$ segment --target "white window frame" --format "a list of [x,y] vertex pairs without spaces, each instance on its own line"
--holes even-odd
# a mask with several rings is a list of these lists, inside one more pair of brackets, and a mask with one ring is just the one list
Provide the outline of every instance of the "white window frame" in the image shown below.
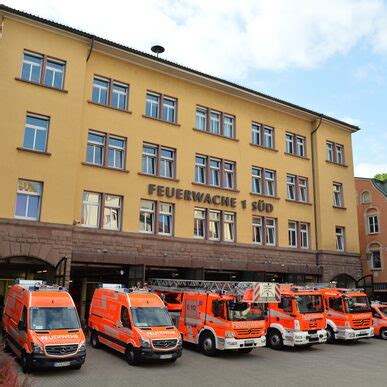
[[[33,144],[32,148],[25,147],[24,144],[24,138],[23,141],[23,148],[30,149],[40,152],[44,152],[47,150],[48,136],[48,131],[50,122],[50,118],[48,117],[38,115],[30,113],[27,113],[26,118],[25,125],[25,129],[28,128],[32,129],[34,132]],[[37,132],[39,131],[43,131],[47,134],[45,134],[46,138],[45,142],[45,146],[43,150],[40,150],[36,149],[36,142]],[[27,123],[27,119],[28,117],[41,119],[47,122],[47,127],[44,127],[36,125],[29,124]]]
[[[369,250],[370,255],[370,262],[371,270],[381,270],[383,269],[382,256],[382,252],[380,248],[378,249],[373,249]],[[374,253],[380,254],[379,255],[380,266],[378,267],[377,267],[374,265],[375,261]]]
[[[345,231],[344,227],[338,226],[335,227],[336,233],[336,250],[339,251],[345,251]],[[340,242],[342,246],[342,247],[339,246]],[[341,242],[340,240],[341,238]]]
[[290,133],[286,133],[285,136],[286,149],[286,153],[293,154],[294,154],[294,135]]
[[[149,114],[147,112],[147,117],[158,118],[159,120],[160,116],[160,110],[161,96],[158,94],[150,92],[147,92],[146,95],[146,111],[148,110],[147,108],[148,104],[150,105]],[[157,98],[157,102],[151,99],[148,99],[148,97],[155,97]],[[157,114],[155,115],[153,115],[153,110],[156,109],[155,113]]]
[[[208,109],[197,106],[196,111],[196,122],[195,120],[196,129],[204,131],[207,131],[207,121]],[[203,127],[199,127],[202,126],[199,124],[200,122],[203,123]]]
[[[105,154],[106,138],[106,134],[96,132],[92,131],[89,131],[88,133],[87,148],[89,145],[93,147],[93,160],[91,161],[87,160],[87,162],[94,165],[102,165],[103,167],[105,160]],[[103,139],[103,143],[101,144],[92,140],[89,140],[89,134],[91,134],[102,137]],[[96,156],[96,148],[98,148],[102,149],[102,154],[101,163],[99,163],[95,162]],[[87,155],[86,158],[87,159]]]
[[[113,81],[112,88],[112,95],[111,106],[114,108],[122,110],[126,110],[128,105],[128,85],[115,81]],[[117,94],[117,106],[113,105],[113,94]],[[124,92],[120,90],[115,90],[115,86],[117,86],[125,89],[125,92]],[[121,99],[125,100],[124,101],[124,106],[123,108],[119,107]]]
[[288,221],[288,246],[292,248],[297,248],[298,239],[297,236],[297,222],[293,221]]
[[[139,231],[140,233],[153,234],[155,233],[155,229],[156,209],[156,202],[154,201],[141,199],[140,202],[140,218],[142,213],[144,217],[144,225],[145,229],[141,230],[141,222],[140,220],[139,227]],[[145,220],[150,217],[152,221],[151,224],[151,230],[146,230],[147,225],[147,221]],[[152,204],[151,209],[145,208],[141,205],[144,203],[150,203]]]
[[[94,93],[94,88],[98,89],[98,97],[97,101],[92,100],[94,101],[93,102],[103,105],[108,105],[110,96],[109,98],[110,84],[110,79],[105,78],[97,76],[94,76],[93,81],[93,95]],[[106,90],[106,94],[107,98],[106,103],[102,102],[101,101],[102,90]],[[106,87],[104,86],[94,84],[94,80],[97,80],[108,83]]]
[[[254,215],[252,224],[253,232],[253,243],[260,245],[264,244],[263,243],[263,218],[261,217],[255,217]],[[260,240],[261,241],[257,241],[256,239],[256,235],[258,233]],[[256,232],[256,230],[258,230],[257,233]]]
[[220,112],[211,110],[210,113],[210,125],[209,130],[211,133],[220,135],[221,133],[221,114]]
[[[220,241],[221,239],[221,235],[222,231],[221,229],[222,225],[221,216],[221,211],[211,210],[209,210],[208,213],[208,238],[209,240]],[[211,237],[211,223],[217,223],[218,225],[218,233],[219,233],[218,237]],[[216,214],[217,218],[216,220],[211,219],[211,214]]]
[[[254,167],[252,167],[252,192],[255,193],[259,194],[263,194],[263,175],[262,177],[263,170],[262,168]],[[259,187],[259,189],[257,192],[256,188]],[[257,174],[253,173],[255,172],[259,172]]]
[[[300,247],[303,249],[309,249],[309,225],[310,224],[301,222],[300,224],[299,222],[300,232]],[[305,241],[306,243],[306,244],[304,243]]]
[[305,137],[301,136],[296,136],[296,154],[301,157],[305,157]]
[[[21,219],[38,221],[40,218],[41,209],[42,201],[43,183],[35,181],[23,179],[19,179],[18,181],[17,190],[16,201],[15,210],[15,214],[14,218],[17,219]],[[38,212],[37,217],[31,217],[27,216],[29,207],[29,201],[31,196],[39,197]],[[20,183],[24,181],[34,183],[39,185],[40,187],[40,192],[38,193],[28,191],[24,191],[19,189],[20,185]],[[26,198],[25,216],[17,215],[16,216],[17,204],[17,199],[19,195],[27,196],[26,197]]]
[[[290,200],[296,201],[296,177],[295,175],[287,174],[287,199]],[[294,181],[288,181],[292,179]],[[293,192],[293,195],[291,195],[291,192]]]
[[327,148],[327,160],[331,162],[334,162],[334,143],[328,141],[326,144]]
[[[205,209],[201,208],[194,208],[194,237],[196,239],[206,239],[207,217],[207,214]],[[200,222],[201,223],[203,224],[203,235],[198,235],[195,231],[201,229],[198,227]],[[196,216],[200,214],[202,216]]]
[[[173,204],[170,203],[160,202],[158,206],[158,211],[157,222],[158,220],[157,231],[158,235],[168,236],[172,236],[173,234],[173,212],[174,214]],[[163,231],[158,230],[161,223],[160,224],[160,219],[163,215],[164,217],[169,218],[170,228],[170,232],[165,232],[163,227]],[[169,211],[162,210],[163,205],[169,208]]]
[[252,144],[259,145],[261,146],[262,144],[262,125],[257,123],[252,122]]
[[[276,232],[276,222],[275,218],[265,218],[265,244],[268,246],[276,246],[276,237],[277,239]],[[269,230],[272,230],[273,236],[273,242],[269,242],[268,239],[269,233],[270,235]]]
[[[159,158],[160,162],[159,175],[162,177],[170,178],[171,179],[175,178],[175,153],[176,153],[174,149],[165,147],[160,147],[160,154]],[[166,164],[171,166],[171,176],[169,176],[165,173],[166,171],[166,167],[165,169]],[[172,156],[171,157],[165,156],[163,154],[163,150],[170,152],[172,152]]]
[[[107,211],[111,214],[112,214],[112,210],[118,210],[117,212],[118,216],[117,223],[117,227],[112,227],[111,224],[111,219],[110,217],[110,222],[102,225],[103,230],[104,229],[117,231],[121,229],[121,225],[122,205],[122,197],[117,195],[104,194],[103,215],[104,222],[107,215]],[[116,205],[110,204],[108,206],[106,203],[107,197],[116,198],[118,198],[120,204]]]
[[367,218],[368,234],[370,235],[379,233],[379,223],[378,214],[376,213],[369,213],[371,214],[367,214]]
[[[223,135],[226,137],[230,138],[234,138],[235,136],[235,117],[230,115],[224,114],[223,117]],[[228,134],[225,133],[229,132],[228,133]]]
[[274,132],[273,128],[266,126],[264,126],[263,129],[263,146],[270,149],[273,149],[274,145]]
[[[275,197],[276,195],[275,172],[275,171],[267,169],[264,169],[265,190],[265,195]],[[269,193],[270,189],[269,190],[270,186],[272,189],[272,193]],[[271,174],[271,177],[267,177],[267,174]]]
[[[90,228],[99,228],[101,219],[102,194],[100,193],[89,191],[85,191],[83,192],[82,205],[82,220],[86,220],[85,214],[85,210],[86,206],[91,207],[97,207],[97,225],[93,225],[85,223],[81,223],[82,228],[83,227]],[[86,194],[92,194],[97,195],[98,198],[98,202],[90,202],[84,199]]]
[[[108,145],[107,143],[108,149],[108,155],[107,166],[111,168],[122,169],[124,169],[125,159],[125,157],[126,139],[121,137],[115,136],[109,136],[108,139]],[[115,145],[110,144],[110,139],[115,139],[121,141],[123,141],[123,145],[122,147]],[[118,154],[122,154],[122,165],[120,166],[116,166],[117,162],[116,161],[117,157],[116,155]],[[112,150],[113,152],[113,165],[109,165],[109,151]]]
[[[158,151],[158,147],[154,145],[146,143],[143,143],[142,154],[142,173],[148,174],[149,175],[156,176],[158,167],[157,163]],[[148,162],[149,160],[153,160],[154,164],[154,173],[149,172],[148,167],[149,163]],[[148,154],[144,148],[144,147],[151,148],[155,150],[154,154],[149,153]],[[147,160],[145,164],[146,166],[146,170],[143,170],[144,166],[144,158]]]
[[[224,242],[235,242],[235,213],[225,212],[223,212],[223,234],[222,232]],[[227,234],[226,230],[229,226],[230,227],[229,229],[231,233],[231,237],[230,239],[226,239]]]
[[300,177],[299,175],[298,180],[298,201],[303,202],[308,202],[308,179],[304,177]]
[[[39,54],[30,52],[28,51],[24,51],[21,71],[21,75],[22,75],[24,63],[30,66],[29,71],[29,75],[28,79],[24,79],[30,82],[35,82],[36,81],[32,81],[32,69],[35,65],[35,67],[40,67],[40,71],[38,84],[39,83],[40,83],[42,79],[42,73],[44,58],[44,56]],[[35,63],[25,59],[25,55],[28,55],[37,58],[41,60],[41,62],[40,66]]]
[[162,101],[163,109],[163,113],[162,119],[169,122],[175,123],[176,121],[177,100],[174,98],[163,96]]
[[342,145],[338,144],[337,143],[335,147],[336,157],[336,163],[340,164],[344,164],[344,147]]
[[[61,84],[59,88],[59,89],[63,89],[64,78],[66,62],[50,58],[47,58],[45,70],[45,79],[44,81],[45,85],[50,87],[57,88],[54,85],[55,78],[57,74],[61,74]],[[49,70],[53,72],[52,82],[51,86],[46,83],[47,77],[47,70]],[[60,70],[50,66],[49,64],[50,62],[58,64],[64,67]]]
[[[224,175],[223,184],[224,188],[234,189],[235,187],[235,162],[225,161],[223,163],[223,170]],[[227,163],[228,164],[232,167],[230,168],[226,168]]]
[[342,184],[338,183],[333,183],[333,187],[334,205],[335,207],[339,207],[342,208],[344,204],[343,201],[343,193]]
[[[221,187],[221,178],[222,162],[220,159],[214,158],[210,158],[209,161],[209,185],[216,187]],[[220,184],[214,184],[214,180],[216,179],[212,178],[217,175],[218,177],[218,183]],[[211,166],[212,162],[214,162],[218,163],[218,166]]]

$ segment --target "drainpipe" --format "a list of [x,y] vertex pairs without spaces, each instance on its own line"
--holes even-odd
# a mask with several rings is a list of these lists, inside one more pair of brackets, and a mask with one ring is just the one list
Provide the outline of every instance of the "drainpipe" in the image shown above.
[[311,159],[312,163],[313,193],[313,200],[314,219],[315,233],[316,255],[316,264],[318,267],[319,263],[319,254],[318,249],[319,251],[318,237],[317,216],[317,205],[316,196],[315,167],[314,146],[314,133],[318,130],[321,125],[322,121],[322,115],[319,116],[320,119],[316,128],[312,130],[311,135]]
[[91,39],[91,43],[88,55],[86,61],[87,63],[91,55],[94,45],[94,38],[96,37],[92,36]]

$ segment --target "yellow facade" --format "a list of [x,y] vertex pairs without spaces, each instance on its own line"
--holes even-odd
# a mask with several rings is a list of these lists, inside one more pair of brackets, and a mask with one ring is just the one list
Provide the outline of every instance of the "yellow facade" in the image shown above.
[[[88,61],[91,39],[4,13],[0,43],[0,123],[2,136],[0,158],[1,183],[0,218],[14,219],[18,178],[40,181],[44,183],[40,222],[70,225],[81,218],[83,191],[103,192],[123,196],[122,231],[134,233],[139,232],[139,214],[140,198],[157,200],[155,195],[147,195],[147,184],[156,184],[235,197],[238,203],[236,210],[201,204],[200,206],[236,211],[237,243],[252,244],[252,215],[262,215],[278,218],[278,247],[288,248],[288,219],[310,223],[311,250],[335,251],[335,225],[345,226],[346,252],[353,253],[359,252],[351,137],[352,129],[324,118],[314,135],[315,181],[317,198],[313,197],[312,132],[319,123],[319,117],[278,103],[268,102],[263,98],[249,96],[241,91],[178,69],[170,70],[152,59],[140,58],[132,53],[99,44],[94,46]],[[20,75],[24,49],[66,60],[65,93],[17,80]],[[99,168],[82,164],[86,158],[87,137],[89,128],[127,138],[126,172]],[[218,188],[193,186],[195,153],[215,156],[236,162],[238,193]],[[177,149],[176,182],[141,175],[142,142],[149,142]],[[118,111],[90,103],[94,74],[129,83],[129,113]],[[195,131],[195,111],[197,104],[236,115],[236,141]],[[50,124],[47,151],[50,155],[27,152],[16,149],[22,146],[26,111],[50,116]],[[178,98],[178,126],[144,117],[146,90],[152,90]],[[251,196],[251,169],[253,165],[275,170],[277,177],[277,198]],[[175,204],[174,237],[193,239],[193,216],[195,203],[181,200],[164,199]],[[308,177],[310,204],[293,203],[286,200],[286,173]],[[251,146],[251,121],[264,123],[275,128],[275,151]],[[287,131],[306,137],[307,159],[285,154],[285,135]],[[346,167],[326,162],[326,140],[344,144]],[[264,214],[241,208],[240,200],[249,202],[261,199],[273,204],[273,213]],[[343,183],[345,209],[332,208],[332,181]],[[315,220],[313,204],[316,200],[318,243],[316,247]]]

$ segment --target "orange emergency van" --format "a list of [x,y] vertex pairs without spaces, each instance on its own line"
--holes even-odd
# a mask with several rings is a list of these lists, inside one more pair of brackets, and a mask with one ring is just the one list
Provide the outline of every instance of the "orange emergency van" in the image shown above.
[[336,339],[345,340],[355,340],[367,338],[374,336],[374,330],[370,303],[366,294],[360,289],[326,288],[319,289],[323,294],[326,311],[327,325],[327,343],[333,343]]
[[327,339],[326,326],[326,319],[324,313],[324,307],[322,294],[318,291],[304,286],[280,285],[281,293],[281,303],[269,303],[267,314],[268,331],[267,336],[267,345],[274,349],[279,349],[285,346],[309,346],[314,344],[325,343]]
[[159,296],[146,289],[126,289],[120,285],[110,284],[104,284],[95,290],[91,304],[88,324],[91,332],[90,342],[94,348],[98,348],[101,343],[110,347],[124,354],[128,363],[135,366],[142,360],[165,360],[173,362],[182,355],[182,341],[180,333],[173,324],[167,310]]
[[[150,284],[151,288],[159,292],[174,292],[182,295],[181,313],[176,320],[177,327],[182,335],[184,341],[199,345],[200,350],[207,356],[214,356],[218,350],[237,350],[243,353],[250,353],[254,348],[265,346],[266,340],[265,304],[267,300],[275,301],[277,284],[271,283],[240,282],[218,281],[151,279]],[[265,288],[268,293],[264,294]]]
[[387,303],[375,302],[374,301],[371,305],[373,318],[374,328],[374,333],[377,337],[378,336],[384,340],[387,340]]
[[19,359],[24,372],[29,372],[39,367],[70,367],[80,369],[84,362],[86,357],[85,339],[74,303],[68,292],[62,287],[54,285],[49,287],[41,281],[17,280],[16,284],[12,286],[9,291],[4,310],[3,318],[5,334],[5,348],[13,351]]

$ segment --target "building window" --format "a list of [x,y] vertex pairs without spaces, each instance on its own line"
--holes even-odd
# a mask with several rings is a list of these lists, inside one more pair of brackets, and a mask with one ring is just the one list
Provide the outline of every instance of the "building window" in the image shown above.
[[235,238],[235,214],[233,213],[224,212],[223,215],[223,240],[227,242],[234,242]]
[[277,242],[276,238],[277,230],[276,219],[272,218],[258,217],[253,217],[252,225],[252,229],[253,235],[252,234],[253,243],[261,245],[275,246]]
[[258,244],[262,244],[263,239],[262,236],[263,232],[262,225],[262,217],[253,217],[253,221],[252,225],[253,231],[253,242]]
[[289,247],[307,249],[309,248],[309,224],[300,222],[292,221],[288,221],[288,233]]
[[[125,163],[126,145],[126,139],[106,133],[104,133],[89,131],[88,136],[86,159],[86,163],[124,170]],[[105,147],[107,142],[107,148]]]
[[269,170],[264,168],[256,167],[252,167],[252,193],[255,193],[274,197],[276,194],[276,175],[275,171]]
[[286,153],[296,155],[300,157],[306,157],[306,138],[303,136],[298,135],[291,133],[286,133],[285,138],[285,145]]
[[309,247],[309,224],[307,223],[299,223],[300,231],[300,247],[306,249],[310,248]]
[[308,180],[307,178],[289,174],[287,174],[287,199],[290,200],[302,202],[307,202],[308,200]]
[[287,174],[287,196],[289,200],[296,200],[296,176]]
[[195,208],[194,213],[194,237],[198,239],[205,239],[206,237],[206,210],[204,209]]
[[[111,230],[120,230],[121,228],[122,197],[114,195],[84,191],[83,196],[82,218],[81,223],[83,227],[100,228]],[[103,207],[101,209],[101,203],[103,203]]]
[[265,186],[265,194],[269,196],[275,196],[275,173],[274,171],[266,170],[266,168],[264,172]]
[[23,146],[24,148],[42,152],[45,152],[47,148],[47,142],[49,122],[49,118],[32,114],[27,114],[25,126]]
[[308,200],[308,179],[303,177],[298,177],[298,200],[302,202],[307,202]]
[[252,122],[252,144],[272,149],[274,149],[274,128],[264,125]]
[[19,179],[18,184],[16,199],[16,205],[15,218],[25,219],[30,220],[39,220],[40,214],[41,203],[42,189],[43,185],[39,182]]
[[297,247],[297,223],[292,221],[289,221],[288,224],[288,233],[289,243],[289,247]]
[[92,102],[99,104],[109,106],[121,110],[127,110],[128,104],[128,92],[129,86],[123,83],[115,81],[109,78],[104,78],[95,76],[93,81]]
[[66,66],[65,62],[63,61],[51,58],[44,55],[28,52],[24,52],[21,74],[21,79],[32,82],[42,84],[48,87],[59,89],[63,89],[64,85],[65,66]]
[[374,249],[369,252],[371,263],[371,269],[375,270],[382,269],[381,254],[380,248],[378,249]]
[[230,138],[235,138],[235,116],[227,114],[218,111],[198,106],[196,108],[196,129],[209,132],[213,134],[220,135]]
[[335,143],[331,141],[327,141],[326,143],[327,155],[327,161],[343,165],[345,164],[344,150],[344,146],[340,144]]
[[252,170],[252,192],[255,193],[262,194],[262,169],[253,167]]
[[344,227],[336,226],[335,231],[336,229],[336,250],[339,251],[344,251],[345,249],[345,237],[344,233],[345,231]]
[[369,234],[375,234],[379,233],[379,226],[378,217],[376,213],[372,213],[368,214],[367,212],[368,235]]
[[362,193],[361,197],[361,201],[363,204],[368,203],[370,203],[371,199],[370,194],[368,191],[366,191]]
[[195,158],[195,183],[205,184],[207,183],[212,186],[225,188],[228,189],[235,189],[236,185],[236,166],[235,162],[214,158],[208,156],[196,155]]
[[337,207],[343,207],[344,203],[343,202],[343,195],[342,184],[340,183],[333,183],[333,192],[334,206]]
[[172,204],[164,203],[159,203],[158,224],[158,234],[161,235],[166,235],[168,236],[172,235],[172,230],[173,222],[172,224],[173,216],[173,206]]
[[220,232],[221,216],[221,212],[219,211],[209,211],[209,239],[212,240],[220,240]]
[[265,231],[266,237],[265,242],[266,240],[266,245],[271,246],[275,246],[276,244],[276,223],[275,219],[271,218],[265,218]]
[[175,178],[175,158],[176,150],[157,145],[149,144],[143,144],[142,163],[142,171],[143,173],[172,179]]
[[156,203],[152,201],[142,200],[141,199],[140,208],[140,215],[139,219],[140,223],[139,230],[140,232],[149,233],[154,233],[155,210],[155,205]]
[[145,115],[149,117],[158,119],[163,120],[169,122],[176,123],[177,119],[177,98],[168,97],[162,94],[150,92],[146,92],[146,104]]

